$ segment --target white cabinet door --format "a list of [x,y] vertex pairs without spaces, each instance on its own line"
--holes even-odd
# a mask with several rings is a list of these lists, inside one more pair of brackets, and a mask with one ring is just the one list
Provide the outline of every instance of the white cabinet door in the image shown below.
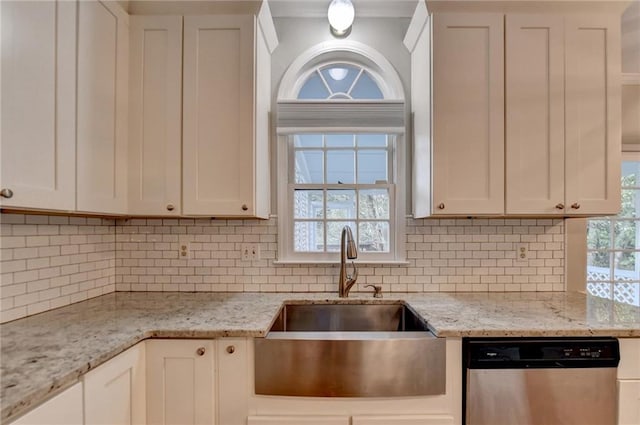
[[255,169],[254,132],[254,16],[189,16],[184,18],[183,127],[183,213],[187,215],[232,216],[250,216],[254,214]]
[[146,423],[145,396],[145,344],[138,344],[87,374],[83,378],[84,386],[85,425],[129,425]]
[[247,425],[350,425],[350,418],[347,416],[331,416],[309,415],[303,416],[251,416],[248,418]]
[[217,423],[221,425],[245,425],[249,410],[248,406],[249,386],[249,371],[253,368],[253,364],[249,364],[248,355],[248,344],[253,344],[253,340],[248,340],[244,338],[225,338],[216,340],[217,384],[218,407],[217,412]]
[[1,89],[2,95],[0,188],[10,190],[14,194],[9,198],[0,196],[0,207],[75,210],[75,103],[76,1],[1,1],[0,5],[1,21]]
[[83,425],[83,413],[82,384],[78,383],[49,400],[15,421],[10,424],[12,425]]
[[477,13],[471,14],[444,13],[433,16],[433,213],[438,215],[459,214],[504,214],[504,52],[503,14]]
[[566,88],[566,194],[567,214],[617,214],[620,207],[621,108],[620,65],[620,16],[602,15],[567,18],[565,22]]
[[507,15],[506,22],[506,214],[554,214],[563,215],[565,211],[564,172],[564,32],[563,17],[559,15]]
[[618,425],[635,425],[640,424],[640,380],[618,380],[618,401],[619,405],[618,414]]
[[395,415],[391,416],[353,416],[352,419],[351,425],[454,425],[454,419],[452,416],[440,415]]
[[160,215],[181,215],[181,158],[182,70],[182,16],[132,16],[130,38],[130,94],[129,173],[129,212],[133,214]]
[[214,340],[147,340],[147,424],[152,425],[161,424],[202,425],[215,424],[214,381]]
[[128,58],[128,16],[116,2],[80,1],[78,7],[77,105],[77,207],[79,211],[106,213],[127,213],[127,152]]

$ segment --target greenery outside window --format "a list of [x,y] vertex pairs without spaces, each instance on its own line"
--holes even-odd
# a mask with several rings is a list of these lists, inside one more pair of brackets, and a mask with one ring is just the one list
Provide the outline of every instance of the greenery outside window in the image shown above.
[[632,153],[623,153],[621,182],[622,188],[622,201],[621,210],[618,216],[589,219],[587,225],[587,291],[591,294],[638,306],[640,302],[640,156]]

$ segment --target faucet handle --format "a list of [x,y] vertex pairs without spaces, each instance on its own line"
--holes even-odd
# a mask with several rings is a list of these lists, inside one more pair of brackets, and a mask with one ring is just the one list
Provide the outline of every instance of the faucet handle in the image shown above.
[[368,287],[372,287],[374,290],[373,298],[382,298],[383,296],[382,292],[382,288],[383,287],[371,284],[369,284],[364,286],[365,288]]

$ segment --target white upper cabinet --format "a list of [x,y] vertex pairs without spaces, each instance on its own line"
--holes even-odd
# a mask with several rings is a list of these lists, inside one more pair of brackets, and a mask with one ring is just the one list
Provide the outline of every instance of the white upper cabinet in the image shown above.
[[504,93],[503,14],[478,13],[470,14],[444,13],[433,16],[433,136],[432,159],[433,169],[433,215],[470,214],[502,214],[504,210]]
[[[414,172],[414,216],[421,217],[432,215],[507,215],[584,216],[617,214],[620,203],[621,110],[620,66],[620,7],[614,4],[608,13],[585,14],[581,8],[590,8],[585,4],[579,4],[569,11],[552,13],[541,7],[522,6],[528,13],[519,13],[518,4],[512,3],[507,14],[443,12],[432,14],[432,102],[431,141],[424,128],[429,110],[419,103],[412,106],[414,116],[414,166],[423,168]],[[431,164],[431,194],[425,183]],[[413,62],[422,56],[412,51]]]
[[565,214],[564,163],[564,31],[563,17],[556,15],[506,15],[506,99],[506,214],[556,214],[561,215]]
[[77,211],[118,214],[127,212],[127,153],[128,63],[129,35],[128,16],[116,2],[82,1],[78,4],[77,108]]
[[132,16],[130,38],[130,90],[129,177],[129,213],[134,214],[159,215],[181,215],[181,156],[182,74],[182,16]]
[[[207,16],[187,16],[184,20],[183,118],[183,215],[251,216],[268,218],[268,130],[256,127],[267,125],[268,120],[256,112],[256,105],[268,106],[258,97],[267,93],[260,84],[270,80],[269,55],[262,55],[259,49],[266,48],[261,40],[261,32],[257,27],[257,18],[252,15],[211,15]],[[260,111],[264,116],[268,111]]]
[[75,210],[75,110],[76,1],[29,2],[25,1],[1,1],[0,5],[1,21],[1,87],[2,97],[0,187],[3,191],[0,200],[1,207],[71,210]]
[[617,214],[620,207],[621,116],[620,45],[620,15],[604,15],[572,16],[565,20],[566,34],[565,54],[566,58],[566,173],[566,198],[568,214]]

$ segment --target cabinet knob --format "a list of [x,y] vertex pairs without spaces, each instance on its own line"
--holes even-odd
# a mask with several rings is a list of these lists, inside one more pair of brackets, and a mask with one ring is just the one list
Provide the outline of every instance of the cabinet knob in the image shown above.
[[198,356],[202,356],[204,355],[206,351],[204,347],[199,347],[201,348],[198,348],[196,352]]
[[576,209],[576,210],[580,208],[580,204],[576,202],[577,203],[573,203],[571,206],[572,209]]
[[243,204],[241,208],[242,208],[243,211],[247,211],[248,210],[248,206],[245,204]]
[[12,190],[7,188],[2,188],[4,189],[0,190],[0,197],[7,198],[12,198],[13,196],[13,192]]
[[437,207],[437,208],[443,210],[441,209],[445,209],[445,205],[444,203],[440,203]]
[[173,211],[175,208],[176,207],[172,204],[168,204],[166,207],[168,211]]
[[231,345],[229,346],[227,346],[226,349],[227,353],[232,354],[235,352],[235,346]]
[[559,203],[554,207],[557,209],[561,210],[565,208],[565,205],[563,203]]

